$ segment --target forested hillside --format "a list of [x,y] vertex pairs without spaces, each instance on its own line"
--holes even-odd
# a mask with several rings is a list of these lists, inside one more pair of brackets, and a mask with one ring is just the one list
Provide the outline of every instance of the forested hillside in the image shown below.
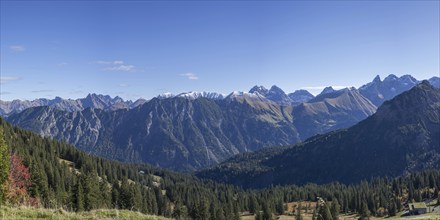
[[[112,208],[136,210],[145,213],[179,218],[186,216],[195,219],[238,219],[241,213],[246,211],[267,217],[284,213],[286,203],[296,201],[317,201],[318,196],[327,201],[339,201],[339,212],[356,212],[362,215],[393,215],[404,208],[405,203],[412,200],[419,201],[430,198],[437,198],[440,180],[440,172],[436,170],[420,172],[396,179],[380,178],[350,186],[336,183],[323,185],[308,184],[304,186],[295,186],[275,187],[259,190],[244,190],[228,185],[220,184],[206,180],[200,180],[190,175],[166,171],[145,165],[125,164],[91,156],[78,150],[70,145],[45,138],[12,126],[0,118],[1,139],[5,138],[6,142],[2,146],[9,146],[10,155],[22,159],[24,167],[29,169],[28,187],[23,187],[23,194],[15,194],[20,197],[10,197],[10,192],[2,192],[3,203],[13,205],[23,204],[53,208],[61,208],[71,211],[91,210],[102,208]],[[320,207],[316,212],[324,212],[325,207]],[[10,180],[6,181],[0,184],[10,184]],[[9,175],[14,172],[18,170],[10,170]],[[7,167],[2,166],[2,172]],[[2,159],[7,158],[2,154]]]

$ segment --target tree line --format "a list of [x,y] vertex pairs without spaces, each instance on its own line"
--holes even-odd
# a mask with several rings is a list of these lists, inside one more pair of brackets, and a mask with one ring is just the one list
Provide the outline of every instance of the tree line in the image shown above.
[[[300,201],[313,201],[318,203],[317,210],[310,208],[310,212],[315,212],[315,217],[335,220],[340,213],[358,213],[361,217],[378,216],[392,216],[404,209],[408,201],[420,201],[437,198],[440,181],[440,170],[424,171],[393,179],[385,178],[377,178],[354,185],[335,183],[323,185],[309,184],[301,186],[276,186],[259,190],[244,189],[234,186],[197,178],[193,175],[173,172],[143,164],[128,164],[99,158],[78,150],[69,144],[48,138],[43,138],[38,135],[11,125],[0,118],[0,182],[1,186],[0,203],[12,205],[24,204],[49,208],[62,208],[69,211],[85,211],[104,208],[128,209],[148,214],[158,215],[180,219],[240,219],[240,215],[245,212],[255,214],[256,219],[272,219],[274,215],[286,213],[286,203]],[[9,187],[12,183],[21,190],[20,198],[12,199]],[[13,174],[18,174],[18,181],[12,182]],[[301,219],[301,212],[294,214]]]

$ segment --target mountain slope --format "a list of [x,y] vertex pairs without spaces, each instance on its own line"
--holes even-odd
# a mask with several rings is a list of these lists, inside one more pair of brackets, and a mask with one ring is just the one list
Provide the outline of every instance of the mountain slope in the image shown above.
[[200,177],[210,178],[247,187],[261,187],[279,184],[303,184],[308,182],[321,183],[336,181],[351,183],[377,176],[398,176],[408,172],[430,168],[440,168],[440,90],[433,87],[425,80],[423,83],[383,104],[375,114],[349,129],[341,130],[314,137],[299,145],[277,149],[274,154],[268,149],[237,156],[214,168],[198,173]]
[[183,171],[189,171],[216,164],[238,153],[251,151],[268,146],[276,146],[296,143],[300,141],[298,133],[292,123],[291,108],[279,106],[271,102],[263,102],[254,95],[250,96],[246,95],[215,101],[204,98],[192,100],[181,98],[153,99],[141,106],[130,110],[121,110],[109,112],[98,109],[87,109],[77,112],[67,112],[48,107],[31,108],[7,118],[10,122],[43,135],[66,141],[87,152],[113,159],[132,162],[145,162],[162,167]]
[[322,93],[316,97],[295,107],[292,114],[294,115],[294,124],[297,128],[301,139],[304,140],[314,135],[342,128],[346,128],[355,124],[371,115],[376,111],[376,107],[367,99],[360,94],[356,89],[352,88],[325,93]]
[[[143,164],[121,163],[92,156],[75,148],[74,146],[48,138],[44,138],[37,134],[13,126],[5,121],[0,116],[0,141],[3,146],[3,139],[12,153],[17,154],[29,168],[31,185],[28,189],[29,196],[38,198],[33,204],[40,202],[40,206],[45,208],[58,209],[57,213],[66,214],[66,211],[77,211],[84,214],[82,211],[109,209],[123,209],[155,215],[172,217],[173,207],[183,206],[188,210],[196,210],[201,202],[208,206],[215,206],[216,210],[220,210],[219,219],[230,219],[234,212],[230,207],[237,207],[240,203],[237,198],[246,202],[248,195],[243,191],[235,187],[216,183],[209,181],[200,181],[192,175],[173,172]],[[191,212],[177,214],[185,218],[194,219],[196,215]],[[28,213],[23,218],[47,218],[51,215],[40,215],[33,217]],[[142,217],[132,215],[125,218],[136,219]],[[106,219],[112,219],[119,215],[108,215]],[[120,214],[130,214],[124,211],[115,211]],[[26,193],[25,187],[20,187],[21,192]],[[19,204],[12,203],[7,205],[19,206]],[[76,216],[83,220],[86,216]],[[9,214],[2,213],[3,218]],[[213,215],[215,210],[208,212]],[[15,214],[13,219],[19,218]],[[60,213],[60,206],[63,210]],[[237,211],[246,211],[242,209]]]
[[[407,193],[409,189],[414,192],[416,201],[431,199],[433,194],[422,192],[438,190],[440,183],[440,171],[436,170],[413,173],[406,177],[394,179],[384,178],[349,186],[338,183],[322,185],[310,184],[303,186],[272,187],[261,190],[245,190],[229,185],[197,179],[192,175],[172,172],[145,165],[118,162],[95,157],[80,151],[65,143],[46,138],[10,125],[0,117],[0,140],[4,139],[9,149],[23,159],[24,165],[29,166],[32,186],[28,188],[29,196],[41,202],[41,206],[52,210],[39,209],[37,214],[23,206],[18,211],[3,205],[0,211],[5,218],[50,218],[63,219],[71,217],[75,219],[89,218],[88,213],[93,213],[93,220],[104,214],[105,219],[118,217],[122,218],[137,219],[142,217],[139,212],[154,215],[160,215],[175,219],[239,219],[239,213],[251,213],[260,212],[263,206],[277,207],[274,214],[281,213],[283,203],[314,201],[317,195],[327,198],[336,198],[340,201],[355,201],[363,196],[373,203],[388,210],[394,206],[401,206],[411,200]],[[363,213],[365,203],[341,202],[341,209],[350,212]],[[374,207],[369,210],[373,215],[383,217],[383,213]],[[123,211],[120,209],[128,209],[134,212]],[[56,210],[56,216],[49,213]],[[77,211],[77,214],[67,212]],[[104,210],[109,208],[115,211]]]

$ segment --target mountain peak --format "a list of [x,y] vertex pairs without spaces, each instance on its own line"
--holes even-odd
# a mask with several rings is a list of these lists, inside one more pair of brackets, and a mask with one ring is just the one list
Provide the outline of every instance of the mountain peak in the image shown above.
[[418,81],[413,77],[412,76],[407,74],[408,75],[404,75],[400,77],[400,81],[401,80],[405,83],[417,84]]
[[323,91],[318,95],[322,95],[330,93],[337,91],[333,89],[332,86],[329,86],[323,89]]
[[280,105],[290,105],[292,101],[283,90],[275,85],[273,85],[266,95],[266,98],[275,102]]
[[257,86],[252,87],[250,91],[249,92],[249,93],[253,93],[257,92],[262,95],[266,95],[268,91],[268,89],[267,89],[263,86],[259,86],[255,85]]
[[380,84],[381,80],[381,79],[379,75],[375,75],[377,76],[373,79],[373,82],[378,83],[379,82]]
[[272,85],[270,90],[283,90],[281,88],[275,85]]
[[166,93],[163,93],[157,96],[158,99],[163,99],[175,97],[174,96],[173,94],[169,92],[164,92]]
[[296,90],[292,93],[290,94],[299,95],[304,95],[313,96],[309,91],[302,89],[298,90]]
[[384,80],[384,82],[395,81],[399,79],[396,75],[392,74],[388,75]]
[[302,90],[297,90],[292,93],[288,94],[289,98],[291,99],[293,103],[303,103],[308,101],[314,98],[314,97],[311,93],[306,90],[304,90],[300,89]]

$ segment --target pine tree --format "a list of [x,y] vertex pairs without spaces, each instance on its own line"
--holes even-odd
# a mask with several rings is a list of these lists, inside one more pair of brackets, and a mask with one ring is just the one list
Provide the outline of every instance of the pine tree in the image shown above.
[[361,210],[360,215],[362,219],[369,219],[370,215],[370,211],[369,210],[366,202],[364,201],[362,201],[361,208]]
[[312,216],[312,220],[317,220],[317,210],[315,209],[314,208]]
[[263,220],[263,216],[261,212],[260,211],[256,211],[255,220]]
[[320,219],[322,218],[324,220],[333,220],[332,215],[328,206],[328,204],[323,204],[319,209],[319,213]]
[[9,170],[9,163],[10,163],[8,146],[6,144],[4,138],[4,133],[2,128],[0,128],[0,205],[3,203],[5,196],[6,191],[5,184],[8,178]]
[[174,208],[172,215],[172,217],[176,219],[176,220],[185,219],[187,214],[185,209],[181,202],[179,201],[177,201]]
[[210,219],[212,220],[216,220],[216,215],[218,208],[218,207],[215,202],[211,202],[209,210],[210,215]]
[[84,211],[84,194],[83,190],[82,181],[78,181],[74,188],[73,192],[74,202],[74,207],[77,212]]
[[298,220],[303,220],[303,217],[301,213],[301,207],[302,209],[301,204],[300,202],[297,208],[296,207],[296,212],[295,219]]
[[397,212],[396,209],[396,205],[394,200],[393,199],[390,203],[389,212],[388,210],[389,216],[395,216]]
[[262,216],[263,220],[272,220],[272,213],[267,203],[265,201],[263,204],[263,214]]
[[258,203],[256,198],[254,197],[256,196],[251,196],[250,200],[249,201],[249,211],[250,213],[255,214],[257,212],[258,208]]
[[280,197],[280,199],[278,199],[275,207],[276,212],[278,215],[282,215],[284,212],[284,206],[283,201]]
[[338,220],[339,218],[340,207],[339,203],[337,199],[333,199],[331,206],[331,213],[333,220]]

